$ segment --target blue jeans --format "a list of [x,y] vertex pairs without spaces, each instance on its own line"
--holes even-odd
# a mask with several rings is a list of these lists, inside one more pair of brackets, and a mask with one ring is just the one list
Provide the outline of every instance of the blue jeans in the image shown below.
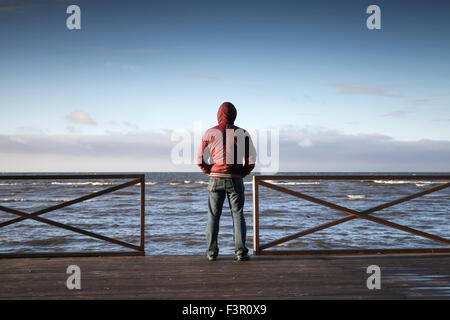
[[243,179],[239,178],[210,178],[208,189],[208,220],[206,230],[207,249],[206,254],[209,256],[214,257],[218,255],[219,251],[217,238],[219,231],[219,224],[225,197],[227,196],[232,215],[233,221],[235,249],[235,254],[239,256],[248,254],[248,250],[245,245],[246,237],[246,226],[243,208],[245,199]]

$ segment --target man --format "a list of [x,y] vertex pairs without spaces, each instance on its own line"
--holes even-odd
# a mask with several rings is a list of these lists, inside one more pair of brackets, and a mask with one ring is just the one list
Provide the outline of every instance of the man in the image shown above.
[[208,261],[215,261],[219,252],[217,237],[219,232],[219,223],[225,198],[227,196],[233,219],[235,248],[235,252],[238,261],[249,260],[248,251],[245,245],[246,237],[246,226],[243,207],[245,199],[243,178],[255,168],[256,151],[248,132],[234,125],[237,113],[235,106],[229,102],[224,102],[220,107],[217,114],[218,125],[207,130],[203,136],[201,145],[198,154],[197,162],[203,172],[210,176],[208,188],[208,220],[206,230],[207,249],[206,253]]

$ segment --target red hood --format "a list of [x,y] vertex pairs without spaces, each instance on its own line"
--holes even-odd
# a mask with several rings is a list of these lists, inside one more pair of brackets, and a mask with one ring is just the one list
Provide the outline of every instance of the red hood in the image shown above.
[[235,107],[232,103],[228,102],[224,102],[220,107],[217,114],[217,117],[219,125],[222,124],[229,124],[233,125],[237,115],[237,111]]

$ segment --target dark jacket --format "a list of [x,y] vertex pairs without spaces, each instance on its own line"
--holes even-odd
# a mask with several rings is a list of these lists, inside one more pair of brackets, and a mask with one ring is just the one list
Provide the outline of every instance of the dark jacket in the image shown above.
[[227,178],[227,175],[235,177],[243,177],[249,174],[255,168],[256,155],[256,151],[250,136],[247,131],[234,125],[237,114],[236,109],[232,103],[228,102],[224,102],[220,107],[217,114],[218,125],[207,130],[203,136],[201,145],[198,152],[197,163],[201,169],[206,174],[217,174]]

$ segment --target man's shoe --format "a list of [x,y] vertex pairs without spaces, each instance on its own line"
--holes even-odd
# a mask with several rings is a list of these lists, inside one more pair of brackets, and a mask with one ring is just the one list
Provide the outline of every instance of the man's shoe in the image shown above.
[[211,256],[207,255],[207,260],[210,261],[216,261],[217,259],[217,257],[215,256]]
[[250,260],[250,256],[247,254],[243,255],[238,255],[236,260],[239,261],[246,261]]

